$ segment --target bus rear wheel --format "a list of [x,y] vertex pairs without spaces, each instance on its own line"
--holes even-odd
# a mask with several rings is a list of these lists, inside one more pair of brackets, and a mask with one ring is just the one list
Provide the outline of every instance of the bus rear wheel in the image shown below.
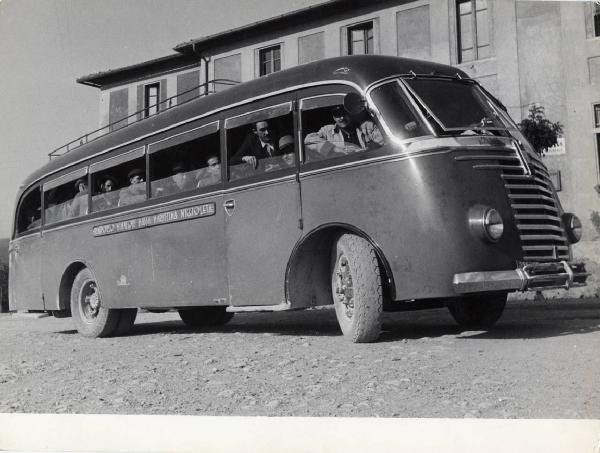
[[505,308],[507,297],[507,293],[466,296],[453,299],[448,303],[448,309],[455,320],[461,327],[485,330],[493,326],[500,318]]
[[178,312],[183,322],[190,327],[201,327],[218,326],[223,325],[230,321],[233,317],[234,313],[226,311],[226,307],[222,306],[211,306],[207,307],[198,307],[183,309],[179,309]]
[[94,277],[89,269],[85,268],[76,275],[71,291],[71,312],[76,328],[81,335],[88,337],[104,337],[109,336],[115,332],[119,323],[120,318],[120,314],[119,310],[106,308],[102,306],[99,289]]
[[354,343],[374,342],[379,337],[381,326],[381,317],[383,302],[383,292],[379,262],[374,249],[364,238],[350,234],[341,234],[332,250],[331,284],[335,310],[339,325],[344,335]]

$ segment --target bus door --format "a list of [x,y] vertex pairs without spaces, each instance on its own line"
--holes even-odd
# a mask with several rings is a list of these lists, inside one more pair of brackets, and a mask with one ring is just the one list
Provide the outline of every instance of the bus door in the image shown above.
[[154,306],[227,305],[227,286],[226,250],[224,239],[224,213],[222,207],[222,181],[224,169],[221,164],[219,121],[208,123],[204,119],[204,124],[196,123],[184,130],[149,145],[150,193],[153,198],[164,202],[150,212],[154,226],[148,229],[153,266],[153,277],[154,281],[152,298]]
[[285,302],[285,276],[286,268],[294,246],[301,236],[300,221],[300,195],[296,169],[297,157],[292,102],[283,100],[280,104],[272,99],[268,103],[262,102],[252,113],[242,113],[227,120],[226,127],[229,185],[224,195],[223,207],[225,218],[230,305],[237,306],[277,305]]
[[41,196],[39,187],[36,187],[24,196],[18,209],[15,227],[18,237],[12,241],[9,247],[9,289],[10,309],[15,310],[30,309],[39,310],[45,309],[42,294],[42,241],[40,233],[41,215]]
[[152,295],[152,258],[145,221],[147,217],[145,212],[138,207],[147,200],[146,163],[146,154],[145,147],[134,144],[132,149],[125,152],[117,149],[113,155],[91,165],[91,211],[103,215],[81,229],[72,229],[71,234],[75,249],[86,250],[85,258],[97,279],[102,296],[103,305],[113,308],[130,308],[144,305]]

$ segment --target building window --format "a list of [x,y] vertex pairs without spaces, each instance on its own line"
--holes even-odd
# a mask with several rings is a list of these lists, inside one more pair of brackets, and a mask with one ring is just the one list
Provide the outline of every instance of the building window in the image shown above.
[[600,104],[595,104],[594,107],[594,120],[595,126],[596,128],[600,128]]
[[368,22],[347,28],[347,43],[348,55],[374,54],[373,22]]
[[458,60],[459,63],[490,57],[489,22],[487,0],[457,0],[456,6],[457,24]]
[[281,46],[279,45],[274,46],[262,49],[259,50],[259,75],[262,76],[281,70]]
[[158,113],[159,107],[158,105],[159,101],[160,83],[154,83],[145,86],[144,97],[144,113],[145,117],[147,117]]

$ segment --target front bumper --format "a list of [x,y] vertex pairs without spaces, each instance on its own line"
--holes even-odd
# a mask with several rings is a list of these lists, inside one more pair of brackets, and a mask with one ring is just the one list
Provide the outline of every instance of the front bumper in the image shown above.
[[565,261],[549,263],[528,263],[514,270],[479,272],[473,272],[454,274],[453,285],[455,291],[460,294],[476,293],[498,291],[522,291],[560,288],[567,289],[578,286],[584,286],[588,276],[583,263],[569,263]]

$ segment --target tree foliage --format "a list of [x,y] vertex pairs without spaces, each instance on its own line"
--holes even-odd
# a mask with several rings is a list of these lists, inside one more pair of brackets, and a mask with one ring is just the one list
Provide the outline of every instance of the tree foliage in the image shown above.
[[544,150],[557,144],[559,136],[562,134],[563,130],[562,126],[559,122],[553,123],[545,117],[544,107],[539,105],[534,105],[530,106],[528,115],[519,125],[521,131],[539,155],[542,155]]

